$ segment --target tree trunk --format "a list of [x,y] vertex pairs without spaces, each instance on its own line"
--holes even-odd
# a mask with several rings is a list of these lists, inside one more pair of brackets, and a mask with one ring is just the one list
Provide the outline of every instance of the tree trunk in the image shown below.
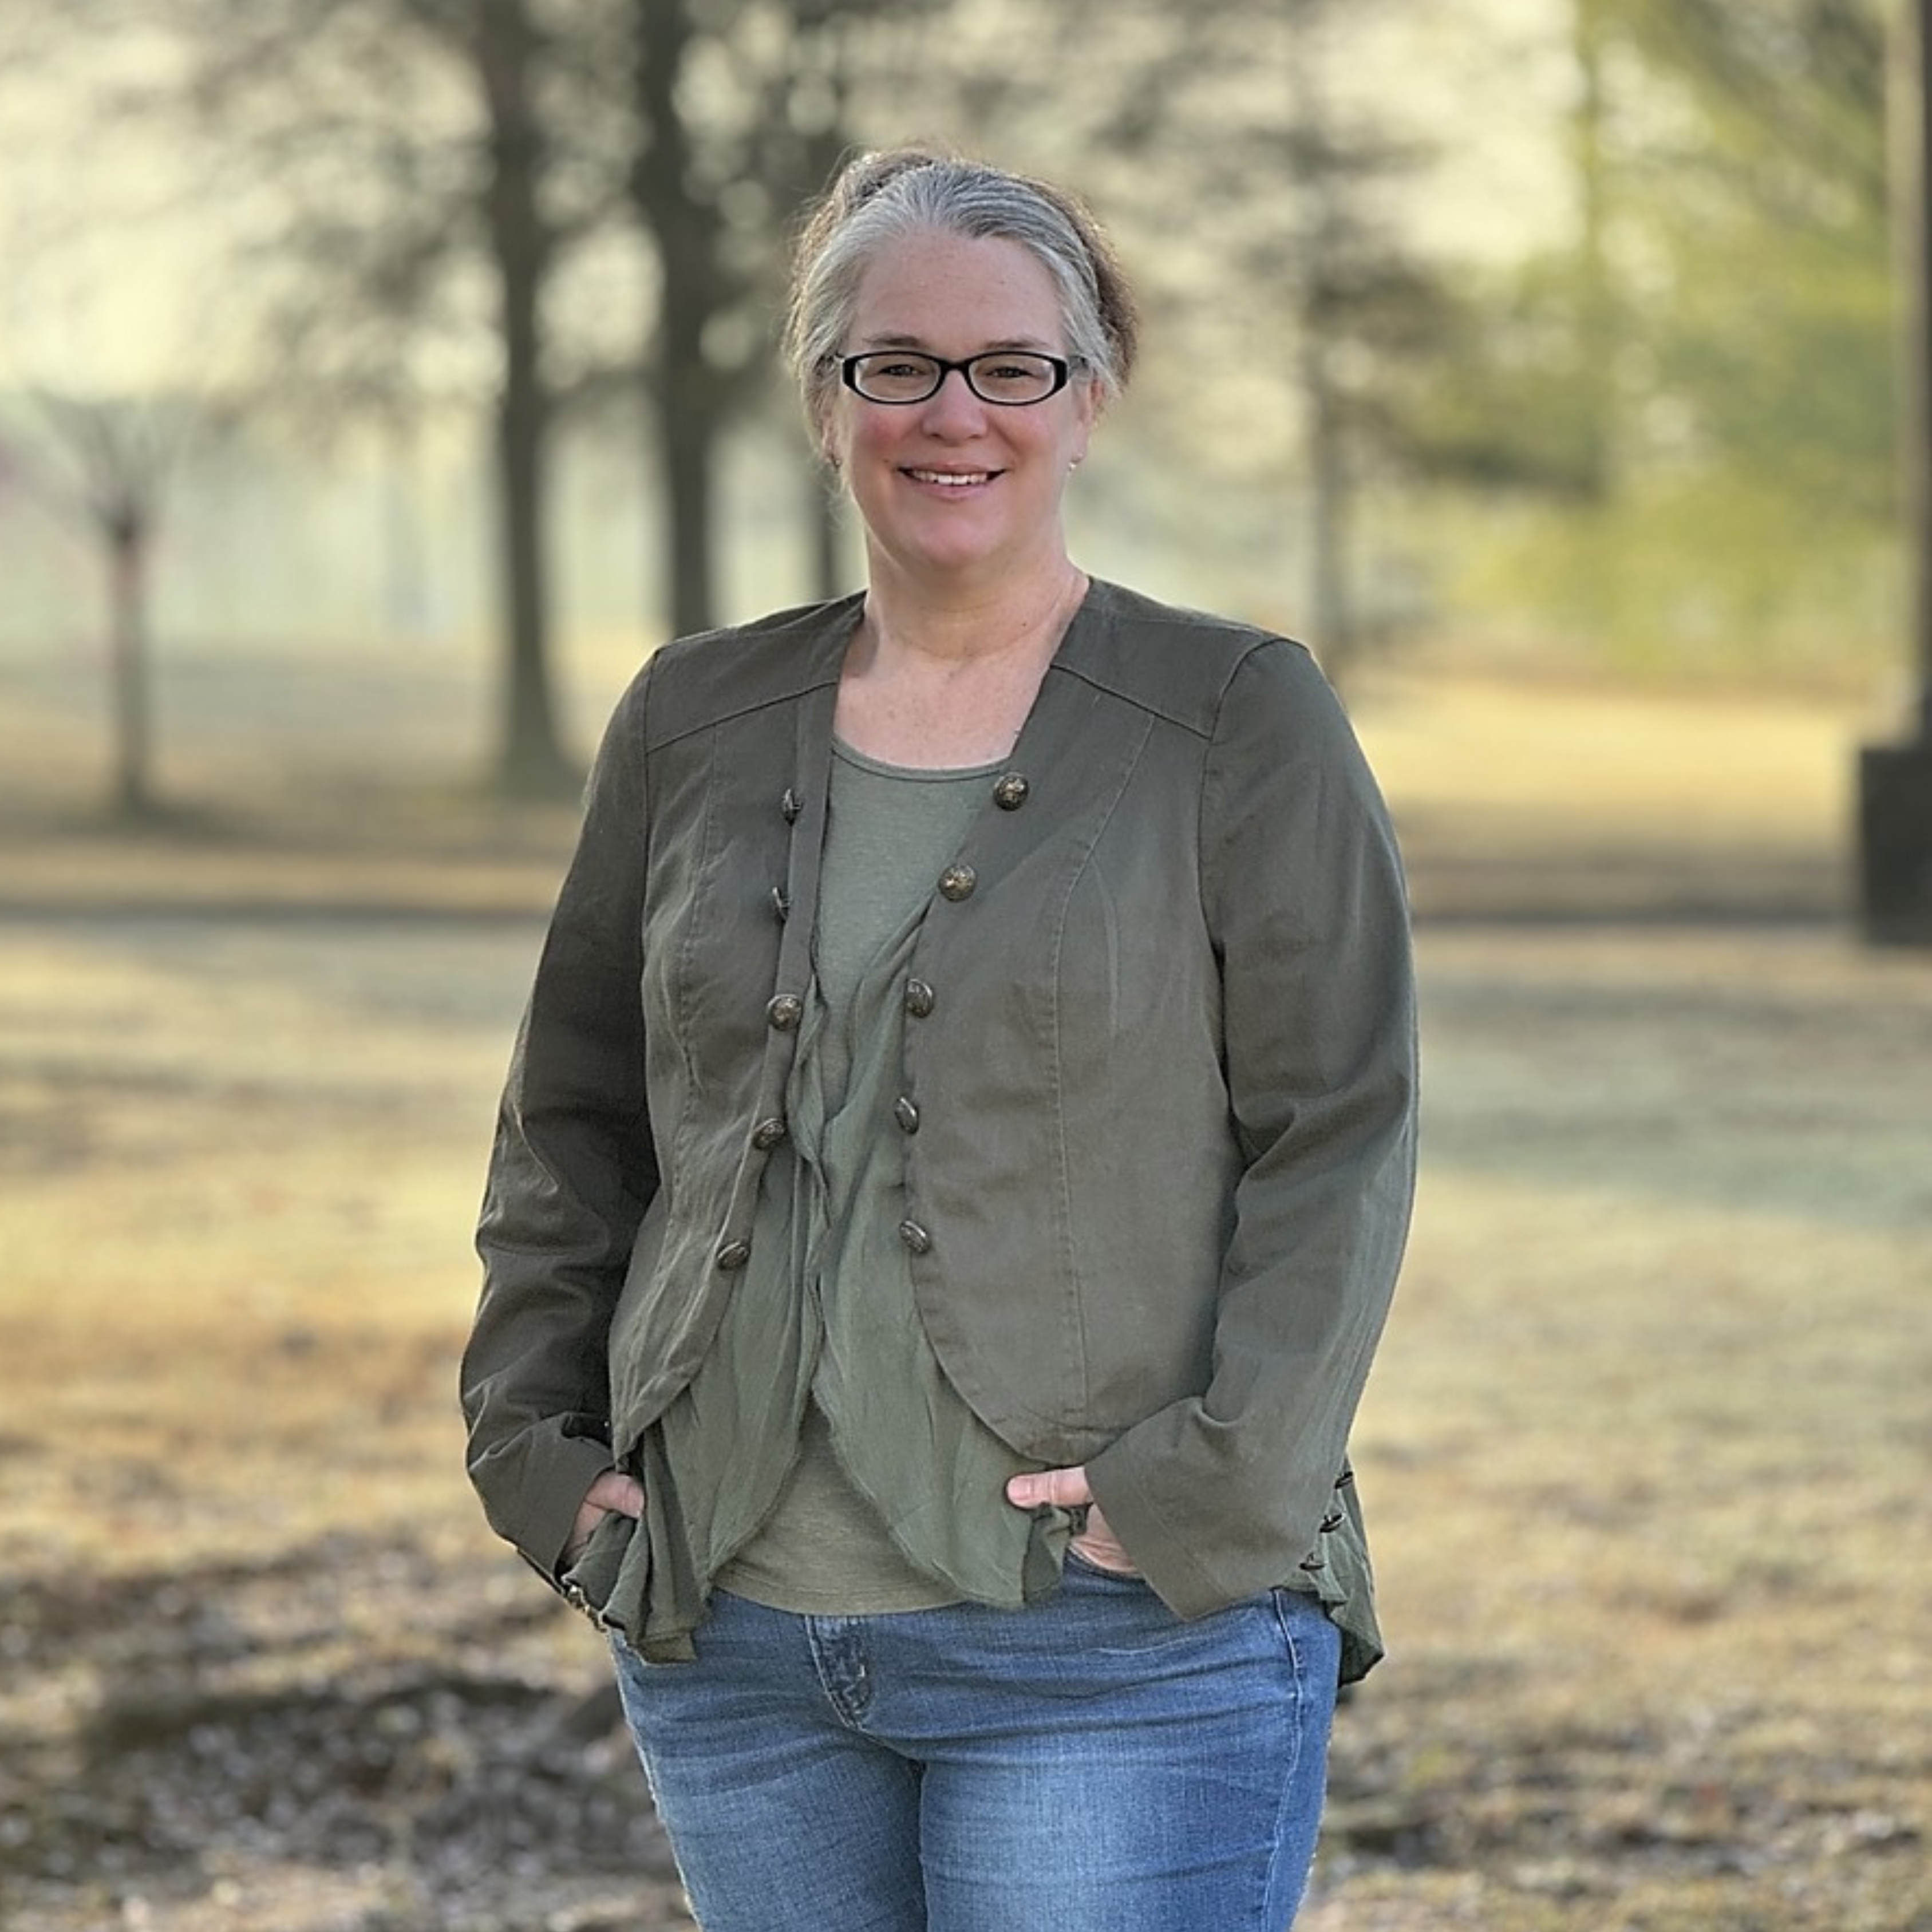
[[1914,722],[1922,746],[1932,751],[1932,0],[1909,0],[1894,15],[1888,84],[1894,189],[1895,255],[1901,294],[1900,370],[1903,488],[1917,704]]
[[1339,685],[1346,676],[1356,640],[1353,591],[1346,542],[1352,484],[1345,400],[1335,376],[1331,291],[1341,269],[1340,195],[1328,83],[1326,19],[1318,7],[1288,21],[1289,128],[1292,149],[1302,158],[1300,246],[1303,260],[1297,325],[1299,350],[1297,376],[1304,419],[1310,557],[1310,641],[1330,679]]
[[1308,471],[1311,642],[1331,681],[1339,686],[1346,677],[1358,643],[1348,546],[1352,490],[1340,403],[1328,368],[1328,346],[1312,328],[1305,334],[1302,388],[1308,419],[1306,449]]
[[119,814],[129,818],[148,817],[154,808],[152,776],[152,722],[147,617],[148,530],[146,521],[137,512],[117,514],[106,527],[110,583],[110,656],[115,719],[115,804]]
[[676,101],[679,84],[694,32],[688,0],[638,0],[636,83],[639,146],[631,178],[633,198],[658,252],[662,274],[653,375],[656,466],[664,504],[664,564],[670,622],[677,635],[708,628],[716,620],[713,506],[718,429],[718,395],[704,348],[706,326],[723,305],[727,293],[717,258],[718,217],[694,187],[694,155]]
[[1607,249],[1610,201],[1604,135],[1606,115],[1604,0],[1574,0],[1573,39],[1579,88],[1572,126],[1572,147],[1579,212],[1578,254],[1577,376],[1585,416],[1584,478],[1591,500],[1600,502],[1608,496],[1611,480],[1611,425],[1613,409],[1616,321]]
[[[716,620],[713,512],[717,428],[701,374],[702,345],[688,313],[675,316],[666,313],[665,361],[659,372],[658,422],[659,465],[667,509],[666,562],[670,592],[670,620],[674,634],[683,635],[709,628]],[[683,305],[667,296],[667,311]]]
[[556,731],[550,662],[548,560],[544,520],[550,406],[542,369],[541,296],[550,261],[550,241],[536,198],[542,141],[530,98],[531,70],[538,44],[524,0],[478,0],[474,51],[489,116],[491,172],[486,198],[490,243],[498,279],[503,368],[496,421],[504,660],[496,778],[501,789],[515,796],[548,795],[574,786],[579,776],[561,749]]

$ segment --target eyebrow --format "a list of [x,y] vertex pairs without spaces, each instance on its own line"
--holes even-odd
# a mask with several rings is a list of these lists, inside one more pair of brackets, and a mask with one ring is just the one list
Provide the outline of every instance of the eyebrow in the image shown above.
[[[890,332],[873,334],[860,339],[868,348],[902,349],[926,354],[936,354],[924,339],[914,334]],[[1058,352],[1040,338],[1013,337],[1000,339],[972,353],[975,356],[1011,351],[1056,355]]]

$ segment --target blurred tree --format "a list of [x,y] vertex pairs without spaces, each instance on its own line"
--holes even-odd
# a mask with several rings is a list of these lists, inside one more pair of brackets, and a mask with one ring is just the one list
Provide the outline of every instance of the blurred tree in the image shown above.
[[154,782],[151,652],[151,562],[168,484],[188,440],[204,423],[194,405],[168,398],[87,396],[42,390],[34,398],[46,434],[42,454],[16,452],[11,464],[24,490],[56,516],[86,532],[99,550],[104,584],[112,722],[112,802],[120,814],[130,818],[149,818],[159,808]]
[[1136,405],[1164,459],[1226,479],[1267,514],[1252,520],[1276,603],[1293,559],[1304,587],[1304,622],[1330,671],[1340,676],[1366,635],[1368,573],[1356,530],[1364,494],[1381,480],[1412,474],[1424,457],[1420,408],[1452,339],[1448,286],[1417,243],[1408,202],[1432,159],[1430,142],[1402,127],[1388,88],[1362,84],[1376,68],[1376,35],[1404,10],[1382,0],[1067,0],[1028,16],[1022,60],[1001,21],[954,9],[944,37],[949,57],[909,93],[915,104],[938,100],[940,124],[973,125],[999,152],[1084,186],[1107,214],[1162,334],[1162,372]]
[[[658,296],[644,366],[655,427],[656,472],[665,516],[665,570],[674,630],[688,634],[716,621],[716,482],[722,442],[734,424],[772,384],[774,315],[790,226],[804,201],[823,188],[852,140],[853,94],[871,68],[867,39],[884,22],[936,18],[946,0],[631,0],[635,22],[631,75],[634,124],[626,180],[637,214],[658,262]],[[820,489],[812,499],[820,589],[837,588],[836,548]]]
[[1476,292],[1466,382],[1441,404],[1447,440],[1478,450],[1496,478],[1555,488],[1574,507],[1562,530],[1538,531],[1535,562],[1576,632],[1649,655],[1762,662],[1836,615],[1840,634],[1854,598],[1870,608],[1874,557],[1890,550],[1896,500],[1896,355],[1886,183],[1884,13],[1879,0],[1769,0],[1748,10],[1709,0],[1572,0],[1577,104],[1573,118],[1576,238]]
[[488,389],[494,420],[501,653],[494,777],[507,793],[540,795],[574,787],[579,774],[560,743],[554,688],[545,504],[556,399],[544,305],[561,259],[598,217],[600,191],[568,166],[546,112],[549,92],[567,85],[585,0],[158,0],[190,58],[188,97],[212,134],[223,171],[244,170],[256,192],[246,202],[283,383],[339,411],[376,410],[392,423],[421,408],[457,367]]
[[[271,215],[286,274],[279,325],[293,360],[329,375],[334,392],[397,406],[452,341],[494,340],[506,637],[499,775],[512,790],[548,790],[569,772],[559,748],[550,689],[548,574],[543,520],[552,433],[566,410],[644,386],[664,535],[661,575],[674,632],[698,631],[716,620],[716,483],[723,437],[770,379],[770,316],[785,220],[844,147],[843,74],[862,24],[920,0],[168,0],[193,16],[199,99],[272,175],[282,199]],[[607,312],[566,340],[564,285],[586,256],[608,265],[626,238],[627,214],[647,244],[650,289],[633,312],[646,338],[626,340]],[[486,316],[475,287],[477,266],[487,265],[494,298]],[[426,89],[440,111],[417,112]]]

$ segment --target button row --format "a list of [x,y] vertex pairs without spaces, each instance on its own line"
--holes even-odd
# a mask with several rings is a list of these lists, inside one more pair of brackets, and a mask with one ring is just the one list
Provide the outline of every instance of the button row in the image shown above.
[[[779,994],[768,1002],[766,1011],[769,1026],[779,1032],[794,1031],[802,1024],[805,1005],[799,994]],[[938,890],[951,902],[964,902],[976,890],[977,875],[971,866],[958,863],[948,867],[940,877]],[[1023,775],[1009,772],[995,782],[992,796],[1000,810],[1016,811],[1027,801],[1030,786]],[[903,994],[904,1010],[912,1018],[929,1017],[937,1005],[937,995],[928,982],[916,978],[908,980]],[[752,1250],[748,1240],[734,1239],[722,1243],[714,1254],[716,1264],[723,1271],[739,1272],[748,1264]],[[752,1146],[766,1152],[786,1138],[789,1130],[782,1116],[761,1120],[752,1132]],[[913,1254],[929,1253],[932,1244],[928,1231],[909,1218],[898,1224],[898,1237]],[[894,1117],[899,1127],[909,1136],[918,1132],[921,1118],[917,1105],[909,1096],[901,1096],[894,1104]],[[795,824],[802,812],[802,801],[796,790],[788,787],[781,800],[781,811],[788,824]],[[770,897],[774,914],[782,922],[789,914],[790,902],[782,887],[774,887]]]

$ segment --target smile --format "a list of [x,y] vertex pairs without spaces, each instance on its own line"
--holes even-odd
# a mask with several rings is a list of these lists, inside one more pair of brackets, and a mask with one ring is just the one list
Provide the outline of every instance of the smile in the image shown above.
[[985,484],[992,480],[995,472],[982,471],[970,472],[949,472],[910,468],[904,472],[915,482],[947,488],[962,488]]

